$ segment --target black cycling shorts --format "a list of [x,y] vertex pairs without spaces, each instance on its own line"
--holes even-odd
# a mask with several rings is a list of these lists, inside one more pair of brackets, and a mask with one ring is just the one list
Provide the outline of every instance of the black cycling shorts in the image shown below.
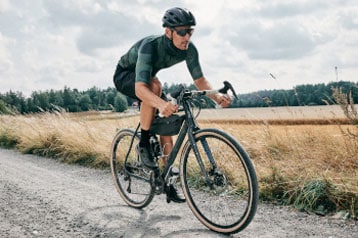
[[123,94],[131,98],[139,100],[136,95],[135,92],[135,72],[121,68],[118,64],[113,79],[114,83],[117,90]]
[[[131,98],[141,101],[136,95],[135,92],[135,72],[121,68],[118,64],[113,79],[114,83],[117,90],[123,94]],[[164,91],[160,97],[166,101],[168,101]]]

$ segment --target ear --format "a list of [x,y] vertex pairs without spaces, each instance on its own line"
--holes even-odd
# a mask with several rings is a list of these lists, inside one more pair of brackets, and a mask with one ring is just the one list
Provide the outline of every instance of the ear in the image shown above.
[[168,37],[171,41],[173,37],[173,33],[171,29],[167,27],[166,29],[165,27],[165,34],[167,37],[167,39]]

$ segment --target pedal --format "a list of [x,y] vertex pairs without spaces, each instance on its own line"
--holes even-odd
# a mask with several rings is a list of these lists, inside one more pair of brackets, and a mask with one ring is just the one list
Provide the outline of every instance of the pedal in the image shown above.
[[151,186],[154,186],[155,194],[159,195],[163,193],[164,189],[164,183],[162,178],[160,177],[162,176],[158,176],[154,178],[153,185]]

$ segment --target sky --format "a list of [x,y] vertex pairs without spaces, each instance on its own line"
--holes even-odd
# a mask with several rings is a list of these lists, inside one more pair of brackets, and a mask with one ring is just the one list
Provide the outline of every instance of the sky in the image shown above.
[[[238,94],[273,89],[291,89],[296,85],[328,83],[338,80],[358,82],[358,0],[269,0],[221,0],[183,0],[179,1],[163,0],[0,0],[0,94],[10,91],[19,91],[28,96],[34,91],[60,90],[66,87],[84,90],[94,87],[103,88],[114,87],[112,79],[115,68],[120,56],[126,52],[133,43],[148,35],[160,35],[164,33],[161,20],[166,9],[177,6],[187,8],[195,15],[197,24],[191,40],[196,46],[199,52],[200,63],[206,78],[215,87],[220,87],[224,80],[231,81]],[[162,83],[193,83],[184,62],[160,71],[157,75]]]

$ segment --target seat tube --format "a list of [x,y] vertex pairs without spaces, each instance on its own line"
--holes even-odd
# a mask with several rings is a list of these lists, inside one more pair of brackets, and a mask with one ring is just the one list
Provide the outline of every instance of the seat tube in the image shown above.
[[179,150],[184,140],[187,133],[188,127],[184,120],[184,124],[179,133],[176,141],[172,149],[167,158],[166,166],[163,169],[162,173],[162,177],[165,178],[168,174],[171,167],[175,160]]

